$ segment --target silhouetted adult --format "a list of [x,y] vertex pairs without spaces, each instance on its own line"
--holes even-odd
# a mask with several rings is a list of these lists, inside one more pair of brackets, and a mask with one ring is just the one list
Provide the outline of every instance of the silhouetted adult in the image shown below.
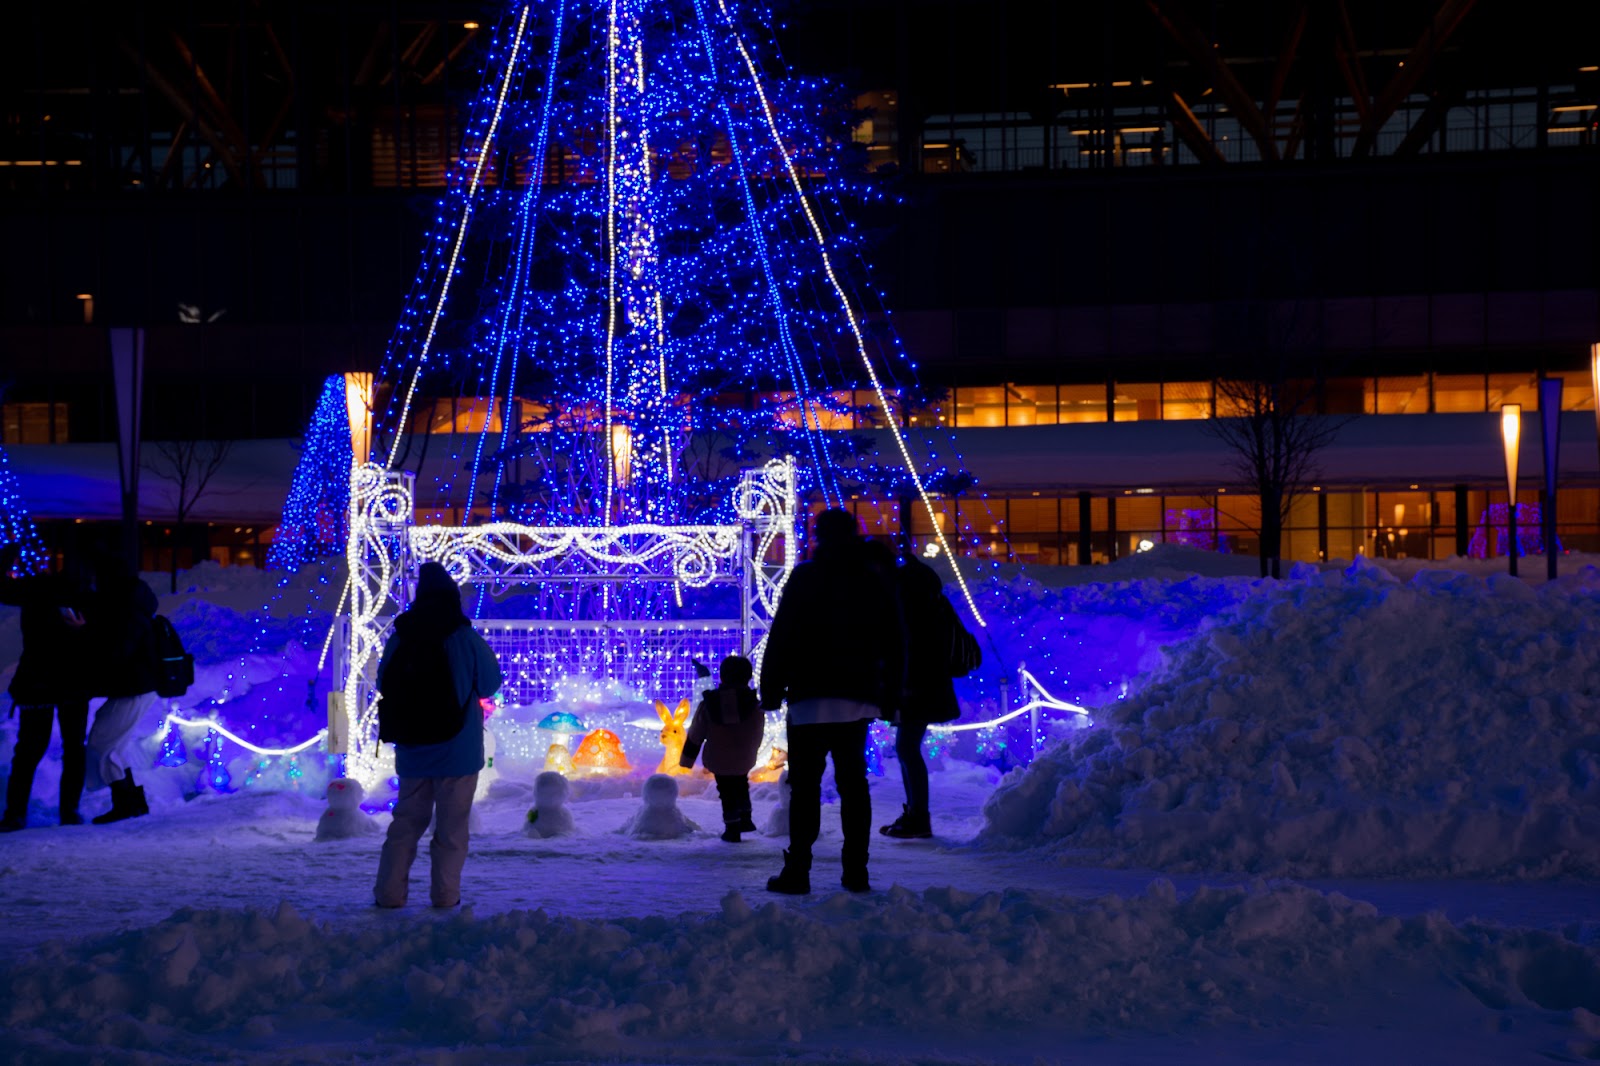
[[928,772],[921,748],[930,724],[954,721],[960,714],[950,665],[952,645],[962,626],[955,609],[943,592],[943,583],[936,571],[911,554],[897,572],[901,605],[906,623],[907,641],[907,676],[905,698],[896,715],[896,751],[907,799],[900,819],[879,829],[882,834],[897,838],[925,838],[932,837]]
[[385,646],[378,669],[379,692],[393,692],[391,665],[401,659],[438,664],[449,672],[450,686],[442,687],[439,707],[425,711],[458,726],[439,743],[394,744],[399,794],[381,854],[375,889],[376,905],[397,908],[407,902],[409,874],[421,837],[432,820],[430,901],[434,907],[452,907],[460,903],[462,871],[468,851],[470,814],[479,773],[485,765],[484,720],[478,700],[496,694],[504,681],[494,653],[472,627],[462,609],[459,589],[442,565],[431,561],[420,566],[415,600],[396,620],[395,631]]
[[33,782],[40,761],[47,750],[55,721],[59,720],[63,751],[59,793],[59,819],[62,825],[82,824],[78,809],[85,778],[85,738],[88,715],[89,673],[93,665],[84,613],[92,585],[87,573],[70,560],[62,571],[28,576],[11,576],[20,555],[20,546],[14,543],[0,548],[0,603],[21,607],[22,654],[8,690],[19,721],[0,832],[24,829]]
[[96,566],[95,593],[89,604],[90,639],[99,662],[93,694],[108,697],[96,711],[87,737],[89,789],[110,788],[112,808],[91,820],[96,824],[105,824],[150,813],[143,787],[136,784],[132,770],[132,757],[122,749],[156,701],[156,656],[152,621],[159,607],[157,596],[120,556],[102,555]]
[[791,788],[790,841],[781,872],[768,880],[769,891],[792,894],[809,893],[813,847],[821,829],[821,781],[828,757],[832,758],[844,839],[841,884],[850,891],[869,891],[868,856],[871,822],[865,751],[869,722],[897,706],[904,673],[904,638],[893,586],[871,566],[852,514],[833,508],[817,516],[811,558],[795,568],[784,589],[767,638],[760,685],[762,707],[775,710],[787,700],[789,784]]

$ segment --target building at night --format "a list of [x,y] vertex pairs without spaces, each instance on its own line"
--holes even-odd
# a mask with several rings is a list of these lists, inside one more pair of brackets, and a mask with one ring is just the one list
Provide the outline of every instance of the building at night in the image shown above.
[[[951,427],[977,487],[939,501],[945,529],[968,555],[1051,563],[1105,562],[1151,541],[1255,552],[1261,502],[1213,423],[1239,411],[1238,381],[1268,381],[1337,432],[1288,516],[1285,559],[1503,553],[1507,481],[1499,426],[1505,404],[1524,412],[1519,502],[1533,538],[1542,507],[1539,380],[1562,380],[1557,536],[1563,549],[1600,551],[1600,474],[1591,350],[1600,337],[1599,49],[1536,6],[1449,0],[1310,0],[1272,5],[1173,0],[1071,6],[972,0],[821,0],[784,7],[778,38],[792,70],[833,80],[852,98],[858,156],[894,201],[873,211],[876,274],[894,327],[935,398],[900,413]],[[3,443],[46,538],[56,547],[121,514],[109,329],[139,326],[145,333],[142,502],[146,562],[261,562],[325,379],[379,368],[457,153],[495,7],[461,3],[186,5],[133,2],[90,21],[70,7],[37,7],[9,17],[0,207],[12,256],[0,303]],[[449,393],[418,416],[441,453],[485,416]],[[207,441],[229,442],[213,482],[180,509],[177,465]],[[899,529],[898,502],[864,495],[853,502],[872,532]],[[529,172],[508,158],[489,179],[513,187]],[[593,180],[580,171],[545,166],[547,184]]]

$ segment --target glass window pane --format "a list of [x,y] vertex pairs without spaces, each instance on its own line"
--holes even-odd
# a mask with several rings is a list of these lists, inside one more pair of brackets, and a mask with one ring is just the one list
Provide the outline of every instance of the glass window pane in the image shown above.
[[1173,420],[1204,419],[1212,417],[1212,383],[1208,381],[1190,381],[1186,382],[1166,382],[1162,388],[1162,419]]
[[1038,532],[1055,532],[1059,529],[1058,502],[1056,498],[1015,498],[1008,501],[1009,521],[1011,530],[1031,533]]
[[1217,382],[1216,391],[1216,416],[1220,418],[1239,417],[1252,413],[1263,400],[1261,391],[1250,382],[1242,381],[1225,380]]
[[1059,387],[1059,422],[1064,423],[1106,422],[1106,387],[1102,384],[1088,385],[1064,385]]
[[1434,383],[1434,410],[1441,413],[1469,413],[1486,411],[1485,378],[1480,374],[1451,375],[1437,374]]
[[1308,528],[1316,528],[1318,521],[1317,502],[1320,494],[1300,491],[1291,501],[1290,512],[1287,524],[1289,527]]
[[1561,406],[1564,411],[1595,409],[1595,399],[1592,373],[1586,370],[1552,372],[1549,376],[1563,379],[1562,399]]
[[[1368,413],[1383,414],[1417,414],[1428,413],[1428,380],[1426,375],[1411,375],[1398,377],[1382,377],[1375,379],[1375,395],[1373,404]],[[1481,378],[1478,385],[1481,393]]]
[[1114,387],[1114,421],[1141,421],[1156,420],[1160,419],[1161,389],[1160,383],[1139,383],[1135,384],[1118,382]]
[[1516,373],[1508,374],[1499,373],[1488,375],[1488,410],[1496,411],[1506,404],[1520,404],[1525,413],[1537,410],[1538,398],[1537,375],[1532,373]]
[[894,501],[876,501],[869,499],[854,499],[851,503],[851,508],[857,516],[862,531],[868,536],[891,536],[899,531],[898,508]]
[[1164,499],[1164,520],[1167,541],[1203,550],[1216,551],[1219,546],[1216,525],[1216,510],[1211,498],[1192,496],[1169,496]]
[[1011,385],[1007,387],[1010,392],[1007,413],[1007,424],[1013,426],[1052,425],[1057,423],[1057,411],[1056,390],[1054,385],[1036,386]]
[[956,403],[956,426],[960,428],[975,427],[999,427],[1005,425],[1005,389],[1000,386],[987,387],[964,387],[953,390]]
[[962,545],[974,556],[986,558],[1005,558],[1008,553],[1006,527],[1005,501],[963,500],[957,503]]
[[1162,525],[1162,498],[1153,495],[1125,495],[1118,498],[1117,507],[1117,523],[1119,532],[1151,534],[1151,540],[1158,540]]
[[1260,504],[1257,496],[1238,493],[1227,493],[1218,495],[1219,527],[1228,530],[1246,530],[1259,529],[1260,521]]
[[1319,562],[1319,536],[1317,529],[1290,529],[1285,531],[1281,550],[1283,559],[1289,562]]
[[905,408],[906,423],[911,426],[945,425],[949,406],[947,393],[939,392],[920,400],[908,402]]

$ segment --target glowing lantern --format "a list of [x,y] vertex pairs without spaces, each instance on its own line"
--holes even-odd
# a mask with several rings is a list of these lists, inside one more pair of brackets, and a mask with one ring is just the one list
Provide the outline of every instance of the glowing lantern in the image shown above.
[[571,758],[571,766],[577,772],[588,774],[619,774],[628,772],[631,768],[622,747],[620,737],[609,729],[599,728],[586,735]]

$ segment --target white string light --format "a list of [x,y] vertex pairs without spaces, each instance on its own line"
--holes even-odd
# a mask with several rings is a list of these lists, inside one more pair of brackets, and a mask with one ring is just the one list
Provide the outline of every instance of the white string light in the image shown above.
[[962,574],[955,554],[946,541],[931,499],[909,451],[897,420],[888,402],[881,382],[866,351],[864,338],[855,314],[835,273],[827,250],[825,240],[790,154],[778,130],[774,115],[752,58],[747,50],[724,0],[716,0],[760,101],[776,149],[782,160],[818,246],[825,273],[842,307],[863,365],[890,431],[930,519],[934,534],[950,561],[951,568],[973,617],[980,627],[987,625]]
[[[352,468],[350,496],[350,537],[347,548],[349,633],[342,692],[349,723],[348,775],[373,788],[387,774],[388,751],[377,742],[376,703],[370,699],[369,672],[382,647],[389,625],[382,617],[408,567],[425,558],[441,562],[457,581],[535,582],[554,576],[599,579],[670,580],[676,585],[700,588],[714,581],[743,582],[747,599],[739,625],[746,637],[759,627],[762,638],[750,644],[750,655],[758,670],[767,629],[797,557],[794,534],[796,473],[792,456],[745,471],[732,497],[741,525],[670,526],[641,524],[618,527],[536,527],[503,522],[467,527],[415,526],[411,476],[369,463]],[[565,624],[566,628],[625,631],[629,624],[602,620]],[[783,564],[771,567],[763,563],[779,538],[783,540]],[[589,565],[586,571],[558,573],[562,562]],[[563,628],[562,624],[533,620],[522,624],[543,629]],[[711,620],[698,628],[726,628],[726,621]],[[555,561],[558,575],[544,573],[542,563]],[[672,628],[694,630],[695,623],[673,622]],[[651,628],[647,623],[634,622],[634,629]]]
[[615,178],[617,143],[616,92],[616,0],[610,0],[607,33],[608,140],[607,149],[607,227],[608,297],[605,360],[604,431],[606,451],[606,487],[603,505],[603,523],[610,526],[616,457],[612,431],[614,392],[614,349],[616,329],[616,205]]
[[472,197],[476,194],[486,160],[502,114],[504,102],[516,67],[517,57],[531,7],[525,5],[522,10],[489,129],[479,147],[478,157],[463,206],[463,213],[442,285],[403,405],[386,465],[393,466],[425,361],[449,292],[472,213]]
[[230,731],[223,726],[214,718],[196,720],[183,718],[170,712],[165,718],[162,729],[163,733],[172,725],[188,729],[202,729],[214,732],[232,742],[256,754],[264,756],[291,756],[306,750],[322,742],[328,733],[326,729],[320,730],[310,739],[288,748],[269,748],[258,746]]
[[1023,684],[1032,686],[1037,694],[1028,703],[1000,717],[983,722],[954,725],[929,725],[929,733],[945,734],[993,728],[1034,710],[1058,710],[1090,719],[1090,712],[1088,708],[1051,696],[1031,672],[1024,668],[1019,670],[1019,676]]

